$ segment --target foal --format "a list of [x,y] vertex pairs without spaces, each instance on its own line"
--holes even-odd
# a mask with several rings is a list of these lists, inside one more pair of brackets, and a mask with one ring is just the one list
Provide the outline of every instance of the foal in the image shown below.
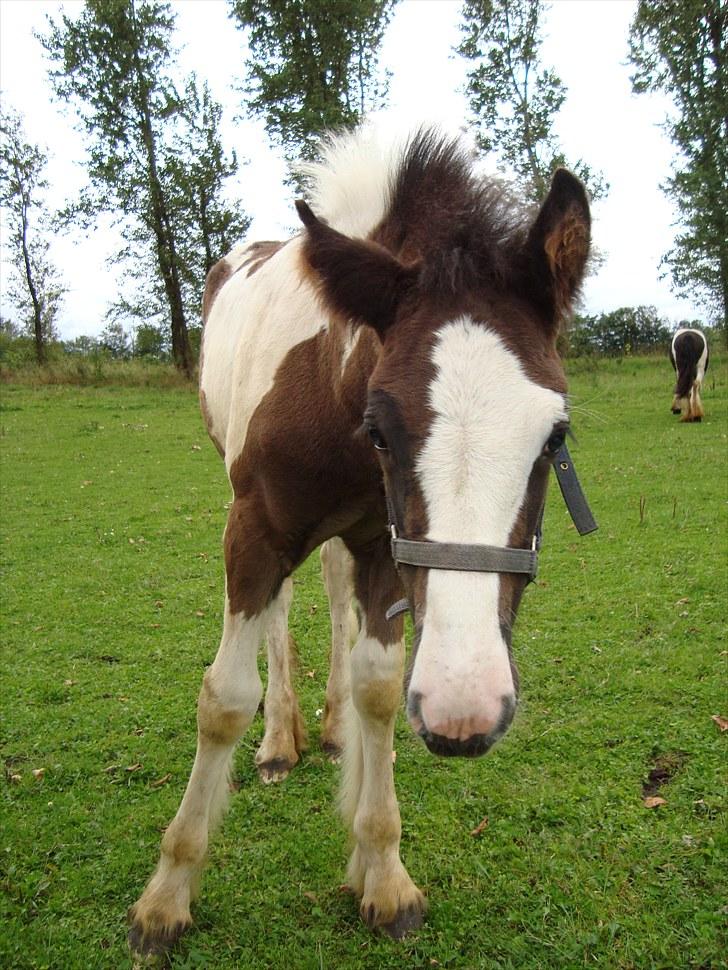
[[[354,841],[347,876],[365,922],[398,937],[421,924],[426,902],[399,859],[400,823],[391,756],[394,724],[405,677],[408,721],[430,750],[441,755],[482,755],[507,731],[515,712],[518,683],[510,632],[528,576],[508,565],[535,548],[550,466],[568,429],[566,382],[556,349],[557,335],[583,277],[590,239],[590,211],[581,182],[559,169],[538,213],[525,212],[496,181],[482,180],[459,144],[429,130],[416,131],[405,144],[380,144],[365,130],[333,140],[316,174],[311,203],[296,204],[305,229],[286,242],[243,245],[214,267],[206,292],[201,399],[210,432],[224,458],[233,494],[224,540],[226,579],[223,637],[214,662],[205,674],[198,704],[198,750],[181,806],[163,837],[159,865],[130,915],[130,945],[143,953],[163,952],[188,927],[211,832],[226,802],[232,751],[256,712],[263,691],[255,660],[259,645],[287,609],[291,573],[321,542],[338,535],[351,556],[360,629],[351,656],[351,715],[345,750],[343,811]],[[399,547],[496,550],[497,571],[462,571],[460,566],[394,565],[390,536],[397,524]],[[416,628],[406,677],[402,615],[388,608],[406,594]]]
[[700,393],[703,379],[708,367],[709,357],[708,345],[704,334],[700,330],[684,328],[675,332],[670,349],[670,359],[677,376],[677,380],[672,403],[672,414],[680,414],[686,408],[681,420],[685,422],[700,422],[704,416]]

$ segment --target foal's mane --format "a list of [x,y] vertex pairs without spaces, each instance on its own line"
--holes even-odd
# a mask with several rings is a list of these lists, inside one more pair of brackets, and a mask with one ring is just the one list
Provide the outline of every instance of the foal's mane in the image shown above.
[[449,137],[434,127],[419,127],[404,140],[382,143],[369,128],[331,137],[324,146],[322,162],[308,167],[314,207],[332,226],[349,235],[367,237],[379,242],[406,262],[421,260],[423,265],[422,284],[450,292],[465,286],[488,284],[499,289],[505,287],[514,274],[526,242],[528,221],[533,212],[514,197],[511,188],[502,179],[477,172],[475,157],[460,138]]

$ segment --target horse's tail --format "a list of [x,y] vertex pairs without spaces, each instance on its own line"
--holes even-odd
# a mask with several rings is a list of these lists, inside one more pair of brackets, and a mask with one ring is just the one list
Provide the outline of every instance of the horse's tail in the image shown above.
[[697,360],[680,367],[678,371],[678,378],[675,390],[675,395],[679,398],[684,398],[688,396],[695,380],[697,375]]
[[674,353],[678,376],[675,391],[675,395],[680,399],[688,396],[697,377],[698,364],[705,347],[705,340],[702,334],[692,331],[687,331],[680,334],[676,339],[674,345]]

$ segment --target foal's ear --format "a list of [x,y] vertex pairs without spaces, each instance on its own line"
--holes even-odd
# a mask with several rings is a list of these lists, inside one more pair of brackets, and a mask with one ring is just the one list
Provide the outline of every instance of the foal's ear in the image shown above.
[[333,311],[357,323],[367,324],[375,329],[382,338],[394,321],[399,304],[415,285],[419,276],[419,266],[405,266],[383,247],[369,240],[352,239],[333,229],[318,219],[305,202],[298,200],[295,204],[300,218],[306,228],[305,258],[320,279],[323,298]]
[[531,274],[537,295],[547,294],[556,327],[570,314],[574,297],[583,279],[589,252],[591,219],[588,200],[583,184],[566,169],[558,168],[553,176],[549,192],[529,232],[527,246]]

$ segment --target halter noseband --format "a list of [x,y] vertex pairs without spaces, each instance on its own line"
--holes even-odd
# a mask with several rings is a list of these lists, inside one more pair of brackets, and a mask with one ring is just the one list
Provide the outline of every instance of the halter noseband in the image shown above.
[[[393,508],[387,501],[392,557],[397,565],[401,563],[420,567],[464,571],[510,573],[527,575],[530,583],[536,578],[538,554],[541,544],[543,510],[542,506],[530,549],[473,544],[411,540],[399,536]],[[556,453],[553,467],[567,508],[580,535],[586,535],[598,528],[579,482],[566,443]],[[409,600],[403,598],[394,604],[385,612],[388,620],[410,608]]]

